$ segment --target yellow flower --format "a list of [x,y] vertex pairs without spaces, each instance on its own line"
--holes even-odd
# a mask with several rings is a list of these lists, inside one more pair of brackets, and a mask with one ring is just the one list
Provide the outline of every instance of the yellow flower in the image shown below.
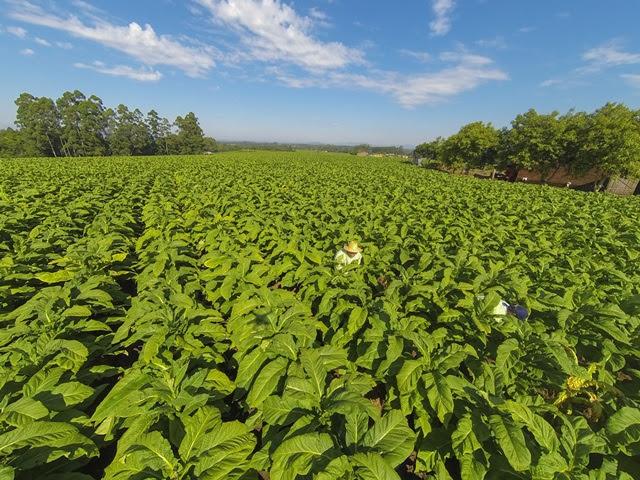
[[582,378],[574,376],[570,376],[567,380],[566,385],[567,383],[567,388],[572,391],[578,391],[589,385],[590,381],[583,378]]
[[568,392],[564,391],[561,391],[554,403],[555,405],[559,405],[563,403],[568,399],[570,398],[570,396]]

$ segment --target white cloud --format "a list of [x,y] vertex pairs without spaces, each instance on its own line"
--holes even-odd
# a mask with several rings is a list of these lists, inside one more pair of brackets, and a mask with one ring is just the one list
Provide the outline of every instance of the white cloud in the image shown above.
[[412,58],[420,62],[426,63],[431,60],[432,56],[427,52],[410,50],[411,49],[400,49],[399,52],[401,55]]
[[313,37],[310,32],[315,23],[313,18],[298,15],[290,6],[278,0],[195,0],[212,14],[214,22],[230,27],[238,34],[250,58],[266,62],[288,62],[312,71],[334,69],[362,62],[362,51],[344,46],[341,42],[323,42]]
[[18,52],[22,55],[27,56],[31,56],[35,54],[34,50],[33,50],[29,48],[25,48],[27,49],[23,49]]
[[12,26],[10,26],[6,28],[7,32],[19,38],[25,38],[27,32],[24,28]]
[[162,74],[158,71],[146,69],[135,69],[131,67],[123,65],[118,65],[111,67],[107,66],[102,62],[96,61],[89,65],[81,63],[76,63],[73,65],[77,68],[94,70],[96,72],[112,76],[124,77],[143,82],[154,82],[159,80],[162,78]]
[[640,90],[640,74],[624,74],[620,76],[626,81],[626,83],[635,88],[639,88]]
[[302,78],[287,74],[278,69],[273,69],[269,72],[283,83],[291,87],[298,88],[316,87],[323,88],[333,87],[348,88],[360,88],[390,95],[401,105],[407,108],[413,108],[420,105],[440,103],[457,95],[474,89],[486,82],[508,80],[508,74],[493,66],[492,60],[486,57],[464,53],[446,53],[439,57],[446,61],[453,61],[454,65],[438,71],[414,75],[405,75],[397,72],[381,71],[371,71],[366,74],[335,72]]
[[56,46],[60,48],[68,50],[73,48],[73,46],[71,43],[67,42],[56,42]]
[[451,14],[455,6],[455,0],[432,0],[432,10],[435,17],[429,24],[433,36],[440,36],[445,35],[451,30]]
[[507,44],[503,36],[496,36],[496,37],[485,39],[476,40],[475,44],[480,47],[485,48],[492,48],[500,50],[503,50],[507,48]]
[[116,25],[103,21],[98,21],[93,25],[84,24],[77,16],[62,17],[45,11],[39,7],[26,1],[13,4],[17,7],[8,14],[14,19],[67,32],[75,37],[87,39],[122,52],[138,60],[147,65],[165,65],[175,67],[182,70],[188,75],[194,77],[201,76],[214,66],[213,55],[211,49],[186,45],[168,35],[158,35],[149,23],[142,26],[137,23],[133,22],[126,26]]
[[39,37],[35,37],[34,41],[42,46],[51,47],[51,43],[46,40]]
[[[624,66],[640,64],[640,53],[625,50],[620,40],[614,39],[590,49],[584,52],[581,57],[584,63],[583,65],[558,78],[552,78],[539,83],[540,87],[557,87],[565,89],[587,85],[589,84],[584,80],[591,76],[612,68]],[[619,76],[630,85],[634,86],[638,85],[638,75],[628,74]]]
[[536,27],[530,26],[526,26],[519,28],[518,32],[519,31],[521,33],[528,33],[532,32],[536,30]]
[[324,12],[315,7],[312,7],[309,11],[309,15],[313,18],[322,21],[326,21],[329,19],[328,15]]
[[580,69],[580,73],[590,73],[599,71],[603,69],[613,67],[625,65],[640,64],[640,53],[632,53],[623,50],[621,43],[615,39],[595,48],[588,50],[582,55],[582,59],[589,63],[588,65]]
[[563,82],[562,80],[556,79],[548,79],[540,83],[540,86],[543,87],[550,87],[562,84]]

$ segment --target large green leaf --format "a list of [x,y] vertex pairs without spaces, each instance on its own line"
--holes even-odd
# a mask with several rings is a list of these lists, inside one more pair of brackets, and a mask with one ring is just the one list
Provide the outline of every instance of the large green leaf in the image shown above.
[[111,389],[107,395],[97,407],[92,417],[92,421],[98,423],[103,421],[108,417],[119,417],[130,404],[131,398],[140,394],[140,389],[147,385],[150,380],[146,374],[138,370],[134,370],[129,372]]
[[325,465],[338,455],[332,455],[332,451],[334,447],[333,441],[329,435],[324,433],[305,433],[307,434],[298,435],[286,440],[279,445],[273,453],[272,457],[273,461],[273,466],[270,472],[272,480],[294,480],[297,475],[304,475],[311,471],[316,469],[318,464]]
[[221,422],[220,413],[217,409],[210,407],[204,407],[195,412],[192,416],[186,416],[182,418],[183,422],[185,434],[178,451],[180,456],[183,461],[189,461],[193,456],[197,456],[201,450],[204,441],[209,431]]
[[528,469],[531,464],[531,455],[526,445],[523,433],[521,429],[499,415],[491,415],[489,418],[489,424],[494,435],[501,449],[509,463],[515,471],[524,471]]
[[363,441],[363,445],[376,452],[382,456],[391,466],[396,467],[406,459],[414,449],[415,435],[413,431],[408,427],[406,419],[402,413],[396,409],[388,413],[375,423],[373,427],[365,434]]
[[351,460],[356,467],[357,478],[361,480],[400,480],[400,478],[394,470],[380,455],[370,452],[368,453],[358,453],[353,456]]
[[247,426],[237,421],[233,421],[218,424],[207,432],[198,448],[198,457],[195,461],[195,472],[198,477],[213,480],[221,480],[227,478],[235,478],[235,476],[245,472],[250,466],[248,459],[256,444],[256,439]]
[[89,439],[79,433],[75,427],[69,424],[60,422],[35,421],[23,425],[8,431],[0,435],[0,455],[8,455],[13,452],[25,447],[33,448],[38,447],[46,447],[55,448],[71,446],[75,449],[81,446],[89,451],[94,452],[96,451],[95,447]]
[[259,406],[267,397],[273,393],[286,371],[289,362],[286,358],[279,357],[265,365],[260,371],[254,381],[247,397],[247,402],[250,406],[255,407]]
[[431,406],[436,412],[437,415],[441,422],[446,423],[453,412],[454,403],[451,391],[446,379],[442,374],[436,371],[437,372],[430,372],[423,375],[423,379],[427,393],[428,399]]
[[2,420],[13,426],[20,426],[45,417],[49,414],[48,409],[40,402],[28,397],[24,397],[12,403],[5,407],[0,415],[0,420]]
[[557,435],[553,428],[545,419],[531,411],[531,409],[525,405],[512,401],[507,401],[504,405],[505,410],[510,413],[514,421],[523,423],[534,436],[537,442],[549,452],[556,451],[559,446]]
[[405,360],[396,377],[398,387],[401,393],[411,393],[415,388],[422,372],[423,364],[422,360]]
[[606,424],[606,431],[610,438],[618,448],[627,455],[631,456],[636,455],[640,455],[640,409],[629,407],[623,407],[612,415],[608,420]]

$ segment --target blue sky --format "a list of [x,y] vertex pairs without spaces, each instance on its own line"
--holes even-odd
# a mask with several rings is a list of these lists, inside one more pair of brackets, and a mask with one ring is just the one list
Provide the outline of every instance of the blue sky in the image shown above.
[[0,92],[0,126],[11,126],[15,113],[14,99],[23,91],[55,98],[64,91],[76,89],[100,96],[108,107],[122,103],[147,111],[153,107],[169,118],[194,110],[207,134],[222,140],[240,140],[413,145],[439,135],[449,135],[469,121],[484,120],[504,127],[517,114],[533,107],[541,111],[592,110],[609,101],[624,102],[634,108],[640,107],[640,0],[295,0],[0,0]]

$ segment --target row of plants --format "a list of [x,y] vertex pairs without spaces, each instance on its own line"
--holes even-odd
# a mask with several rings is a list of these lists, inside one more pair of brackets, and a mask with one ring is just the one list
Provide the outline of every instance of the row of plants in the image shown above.
[[[454,177],[383,159],[363,163],[346,155],[278,152],[236,152],[208,158],[113,159],[7,161],[0,166],[0,477],[4,479],[351,479],[632,479],[640,469],[640,375],[638,333],[640,322],[640,211],[637,200]],[[357,239],[365,247],[363,264],[335,270],[332,257],[347,239]],[[502,298],[526,305],[532,313],[526,321],[495,317],[492,310]]]

